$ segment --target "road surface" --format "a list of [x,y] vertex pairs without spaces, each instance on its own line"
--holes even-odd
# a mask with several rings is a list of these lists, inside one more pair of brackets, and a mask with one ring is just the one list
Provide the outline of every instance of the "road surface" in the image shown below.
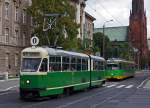
[[[12,83],[8,83],[12,85],[11,86],[7,85],[8,89],[9,87],[10,89],[4,92],[0,92],[0,108],[150,108],[150,89],[149,85],[150,81],[150,71],[140,72],[136,73],[135,77],[121,81],[109,81],[102,87],[76,93],[73,94],[69,96],[64,96],[60,98],[55,98],[42,101],[31,101],[27,102],[19,100],[19,90],[17,85],[18,85],[17,81],[16,80],[13,86]],[[7,89],[6,87],[5,90]]]

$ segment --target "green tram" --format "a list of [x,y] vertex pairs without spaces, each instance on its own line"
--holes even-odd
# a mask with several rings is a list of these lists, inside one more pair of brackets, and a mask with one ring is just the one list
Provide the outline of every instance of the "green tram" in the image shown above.
[[106,78],[109,79],[117,79],[119,80],[131,77],[134,77],[135,70],[136,64],[135,66],[135,62],[131,61],[129,61],[121,59],[116,59],[115,58],[107,60],[107,67]]
[[102,85],[105,81],[105,70],[106,62],[104,58],[96,56],[91,55],[87,55],[82,53],[71,52],[58,49],[51,48],[45,47],[30,47],[23,50],[21,56],[21,61],[20,84],[20,97],[21,99],[32,98],[42,97],[55,95],[62,94],[66,92],[74,91],[79,90],[85,89],[90,87]]

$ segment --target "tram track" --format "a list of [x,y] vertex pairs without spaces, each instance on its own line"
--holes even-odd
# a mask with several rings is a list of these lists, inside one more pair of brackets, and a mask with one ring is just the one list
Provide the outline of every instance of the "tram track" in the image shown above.
[[[56,108],[64,108],[66,106],[76,104],[76,103],[84,101],[95,96],[103,94],[114,89],[115,88],[108,89],[104,87],[102,88],[95,89],[97,88],[95,88],[87,92],[82,92],[76,93],[72,95],[65,97],[63,97],[60,99],[57,100],[60,101],[62,98],[66,101],[65,104],[59,105],[59,107],[57,103]],[[53,100],[48,100],[50,101],[46,101],[38,103],[23,107],[21,108],[35,108],[36,106],[48,103]],[[80,98],[81,96],[80,95],[82,95],[82,97],[83,97],[85,98]],[[93,94],[94,91],[95,94]],[[68,102],[69,99],[70,102]],[[74,99],[71,99],[72,98]]]
[[[0,102],[0,107],[4,107],[7,108],[11,107],[18,108],[58,108],[106,108],[104,107],[111,108],[117,108],[118,104],[119,106],[121,102],[128,102],[128,99],[132,97],[132,95],[136,96],[140,89],[141,92],[143,86],[139,89],[136,88],[142,83],[142,82],[150,77],[150,74],[139,74],[139,73],[134,77],[136,78],[133,78],[121,81],[112,81],[106,82],[105,86],[99,88],[95,88],[90,90],[88,90],[85,92],[83,91],[74,93],[74,94],[67,96],[66,95],[62,97],[44,100],[45,101],[23,101],[19,100],[19,94],[18,89],[14,88],[6,92],[0,94],[1,101]],[[134,85],[133,86],[132,88],[124,88],[127,87],[130,85]],[[121,85],[127,85],[123,87],[116,88]],[[111,85],[115,85],[117,86],[107,87]]]
[[[112,95],[113,96],[108,97],[104,100],[98,103],[92,105],[90,108],[101,108],[101,106],[107,103],[109,103],[110,100],[116,100],[114,99],[124,94],[126,94],[126,92],[129,92],[124,89],[123,90],[117,93]],[[135,88],[132,92],[132,93],[136,91]],[[126,98],[125,96],[124,98]],[[130,92],[130,94],[131,94],[131,93]],[[128,95],[129,95],[129,94],[128,93]]]

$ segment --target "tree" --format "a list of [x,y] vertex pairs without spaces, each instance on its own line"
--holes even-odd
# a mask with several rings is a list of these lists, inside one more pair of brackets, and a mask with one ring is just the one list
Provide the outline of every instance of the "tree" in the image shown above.
[[132,47],[128,42],[124,42],[112,41],[112,57],[121,58],[128,60],[133,60],[134,58],[134,51]]
[[93,49],[95,53],[98,52],[100,52],[102,56],[103,50],[103,37],[105,41],[104,40],[105,46],[105,53],[106,57],[108,55],[106,54],[108,49],[110,48],[110,41],[108,37],[103,35],[103,33],[100,32],[94,33],[93,38]]
[[[37,35],[40,39],[40,45],[46,45],[48,44],[46,36],[47,35],[49,39],[51,47],[52,46],[53,46],[55,41],[57,40],[57,46],[61,46],[65,48],[63,49],[73,49],[71,48],[77,49],[79,48],[77,42],[78,27],[79,27],[74,20],[75,20],[75,11],[76,11],[75,7],[70,4],[70,0],[32,0],[32,5],[28,7],[27,11],[33,18],[34,22],[36,26],[35,26],[33,34],[36,33]],[[50,13],[58,13],[66,15],[62,17],[58,17],[55,24],[53,25],[52,29],[47,32],[43,32],[43,28],[44,16],[45,14],[49,14]],[[68,36],[68,37],[65,38],[63,33],[64,27],[67,32]],[[49,17],[49,19],[52,19],[52,17]],[[48,20],[46,20],[46,23],[48,23]],[[58,40],[57,38],[58,35]]]

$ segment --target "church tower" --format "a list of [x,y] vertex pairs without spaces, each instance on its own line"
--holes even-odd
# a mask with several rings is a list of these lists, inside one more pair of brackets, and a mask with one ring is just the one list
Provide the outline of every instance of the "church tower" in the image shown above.
[[136,58],[136,62],[139,63],[140,66],[144,67],[145,63],[146,65],[148,55],[148,51],[147,36],[147,24],[146,11],[144,9],[144,0],[132,0],[132,10],[130,12],[129,30],[129,41],[134,48],[138,49],[138,52],[135,54],[137,54],[135,58]]

